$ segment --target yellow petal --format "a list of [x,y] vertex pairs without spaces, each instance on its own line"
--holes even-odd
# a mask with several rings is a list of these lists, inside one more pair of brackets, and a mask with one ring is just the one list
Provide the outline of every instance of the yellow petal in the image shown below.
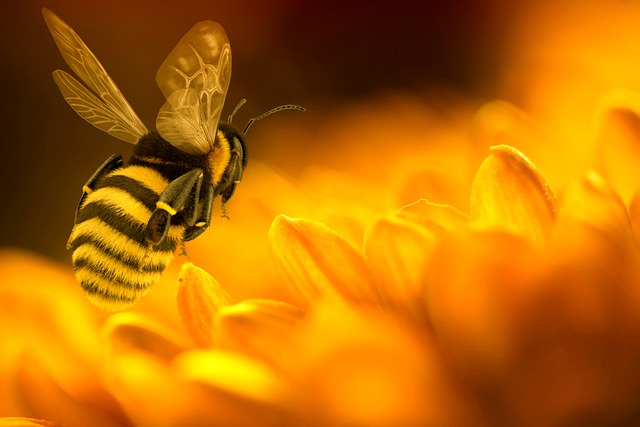
[[484,161],[478,170],[472,186],[470,211],[471,225],[478,229],[502,229],[526,236],[536,242],[546,243],[555,220],[556,212],[556,199],[551,189],[537,171],[534,165],[518,151],[508,146],[494,146],[492,150],[492,154]]
[[195,266],[191,263],[187,263],[182,266],[179,280],[180,284],[178,290],[177,297],[178,307],[183,323],[187,330],[198,346],[209,349],[213,344],[212,328],[215,316],[218,310],[229,303],[229,295],[212,276],[202,269]]
[[[22,400],[27,412],[35,416],[50,419],[54,419],[69,425],[88,425],[106,427],[113,427],[130,424],[113,398],[101,388],[92,388],[85,386],[85,389],[76,389],[66,390],[66,385],[57,381],[53,377],[38,360],[27,354],[23,354],[19,359],[13,382],[16,388],[15,392]],[[88,378],[87,383],[92,382]]]
[[30,418],[14,417],[5,417],[0,419],[0,427],[64,427],[63,425],[55,422],[46,420]]
[[284,423],[287,411],[284,407],[290,398],[291,394],[290,386],[265,364],[238,354],[216,350],[197,350],[182,354],[174,363],[174,373],[183,383],[190,400],[189,412],[178,425],[216,425],[233,427],[240,426],[257,426],[296,425]]
[[630,200],[640,181],[640,173],[638,166],[640,159],[640,93],[627,89],[618,88],[608,91],[601,98],[596,108],[596,116],[593,136],[596,150],[596,161],[606,178],[626,202]]
[[132,312],[124,312],[110,316],[103,326],[101,333],[105,347],[107,357],[113,357],[122,352],[143,352],[165,363],[170,361],[188,346],[184,339],[178,334],[141,314]]
[[307,422],[298,424],[354,426],[447,426],[466,425],[467,409],[439,357],[439,352],[432,343],[397,319],[377,309],[360,311],[352,307],[322,304],[311,313],[304,332],[298,358],[293,364],[299,386],[295,408]]
[[519,348],[519,330],[527,317],[528,310],[536,291],[532,281],[541,268],[541,256],[535,245],[527,238],[498,230],[451,235],[436,248],[427,267],[425,301],[432,327],[444,353],[451,364],[469,378],[504,375]]
[[280,214],[274,221],[271,227],[269,236],[275,263],[295,293],[301,297],[301,301],[307,304],[313,304],[325,297],[335,297],[337,293],[348,300],[360,302],[378,302],[378,297],[371,282],[366,264],[361,253],[338,234],[323,224],[305,219],[292,219]]
[[412,317],[418,319],[424,319],[422,296],[424,291],[423,272],[426,263],[434,247],[438,240],[435,234],[425,227],[396,215],[392,215],[378,220],[372,224],[365,234],[364,245],[366,259],[372,273],[374,281],[381,299],[385,305],[406,312]]
[[304,310],[282,302],[270,300],[246,300],[237,304],[226,306],[220,310],[216,319],[214,336],[216,347],[223,349],[236,351],[264,361],[285,370],[291,357],[296,357],[291,351],[291,347],[297,339],[300,324],[305,314]]
[[[591,170],[582,179],[575,182],[566,189],[563,199],[563,208],[559,222],[562,227],[571,227],[580,224],[598,230],[610,239],[626,249],[631,247],[633,240],[633,233],[628,211],[624,203],[620,197],[601,176]],[[567,243],[562,240],[567,238],[562,230],[558,231],[558,244],[563,246]]]

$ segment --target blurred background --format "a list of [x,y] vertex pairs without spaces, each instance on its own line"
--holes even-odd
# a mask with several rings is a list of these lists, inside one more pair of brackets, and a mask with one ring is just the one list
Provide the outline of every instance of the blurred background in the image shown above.
[[[333,141],[327,128],[336,135],[342,131],[341,118],[354,106],[375,103],[378,114],[385,115],[385,99],[398,99],[391,94],[406,94],[436,111],[449,108],[452,99],[463,99],[473,105],[503,97],[552,125],[550,103],[581,117],[589,115],[584,107],[601,88],[591,82],[588,90],[577,90],[581,78],[604,60],[597,55],[610,55],[609,64],[626,64],[603,76],[602,86],[627,83],[639,69],[635,44],[628,43],[627,32],[638,33],[638,7],[631,1],[591,2],[512,2],[504,0],[414,1],[343,1],[257,0],[109,1],[100,2],[24,0],[0,7],[0,55],[3,90],[2,110],[3,148],[0,158],[0,245],[27,248],[67,263],[71,255],[64,249],[83,183],[111,153],[131,154],[131,146],[95,129],[77,116],[63,100],[50,75],[57,68],[67,69],[41,17],[42,6],[51,9],[75,29],[100,60],[143,121],[152,129],[163,98],[154,81],[159,64],[194,23],[208,18],[222,23],[232,44],[233,74],[223,117],[244,97],[249,101],[236,117],[237,125],[275,106],[290,103],[306,106],[307,113],[283,112],[253,126],[248,139],[250,158],[265,162],[294,178],[312,164],[338,169],[347,166],[334,160],[352,149],[339,138]],[[356,142],[363,156],[376,156],[365,140]],[[396,116],[389,114],[389,127],[405,125]],[[322,128],[327,138],[303,138]],[[403,140],[386,140],[403,151]],[[544,96],[545,109],[537,108]]]

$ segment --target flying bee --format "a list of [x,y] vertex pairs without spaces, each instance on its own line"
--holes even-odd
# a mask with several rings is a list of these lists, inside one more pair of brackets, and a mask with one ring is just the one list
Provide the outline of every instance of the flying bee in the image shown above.
[[43,8],[44,19],[65,61],[86,87],[67,72],[60,70],[53,71],[54,80],[68,104],[87,122],[117,138],[136,145],[127,167],[119,154],[114,154],[101,165],[84,185],[67,247],[73,250],[72,259],[76,277],[92,303],[106,311],[119,311],[132,305],[146,294],[150,286],[159,281],[163,271],[172,260],[177,246],[196,238],[210,226],[214,198],[221,197],[223,216],[227,216],[225,205],[233,195],[247,164],[244,136],[252,123],[274,112],[286,109],[305,110],[299,106],[284,105],[250,120],[242,133],[231,125],[231,119],[244,100],[237,107],[226,122],[219,122],[231,75],[231,49],[226,33],[220,24],[210,21],[198,22],[179,42],[158,69],[156,81],[166,99],[157,116],[156,131],[149,132],[98,60],[71,27],[52,12]]

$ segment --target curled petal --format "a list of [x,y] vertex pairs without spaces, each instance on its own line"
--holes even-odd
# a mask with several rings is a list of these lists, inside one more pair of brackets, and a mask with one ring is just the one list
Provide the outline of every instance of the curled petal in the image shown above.
[[291,347],[298,337],[300,324],[306,312],[301,309],[283,302],[268,300],[246,300],[236,304],[227,306],[221,309],[216,319],[214,336],[216,346],[222,349],[233,350],[267,362],[271,365],[286,369],[292,356]]
[[218,310],[229,304],[229,295],[212,276],[202,269],[195,266],[191,263],[185,263],[182,268],[179,279],[180,284],[178,290],[177,296],[178,308],[184,325],[198,346],[209,349],[213,344],[212,330],[215,316]]
[[470,211],[471,225],[479,229],[502,229],[526,236],[536,242],[545,243],[549,236],[556,217],[557,204],[556,199],[551,189],[538,172],[533,164],[517,150],[508,146],[502,145],[491,148],[492,153],[482,164],[478,170],[472,186]]
[[362,302],[378,302],[378,297],[370,280],[368,270],[361,253],[338,234],[323,224],[304,219],[292,219],[280,214],[274,221],[270,230],[270,242],[274,260],[295,293],[301,296],[303,301],[313,304],[325,297],[335,297],[337,293],[348,300]]

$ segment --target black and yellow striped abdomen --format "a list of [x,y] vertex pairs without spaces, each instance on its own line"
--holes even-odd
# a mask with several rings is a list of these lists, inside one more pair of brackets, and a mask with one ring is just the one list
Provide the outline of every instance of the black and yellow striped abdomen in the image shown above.
[[72,258],[76,276],[91,302],[104,310],[115,311],[124,309],[132,305],[146,294],[150,286],[159,281],[166,266],[172,261],[176,247],[182,242],[184,225],[171,225],[166,239],[156,246],[151,246],[146,242],[143,232],[161,193],[168,184],[168,180],[153,168],[136,165],[118,169],[106,175],[97,182],[94,189],[87,194],[77,213],[76,222],[69,239],[69,247],[74,250]]

